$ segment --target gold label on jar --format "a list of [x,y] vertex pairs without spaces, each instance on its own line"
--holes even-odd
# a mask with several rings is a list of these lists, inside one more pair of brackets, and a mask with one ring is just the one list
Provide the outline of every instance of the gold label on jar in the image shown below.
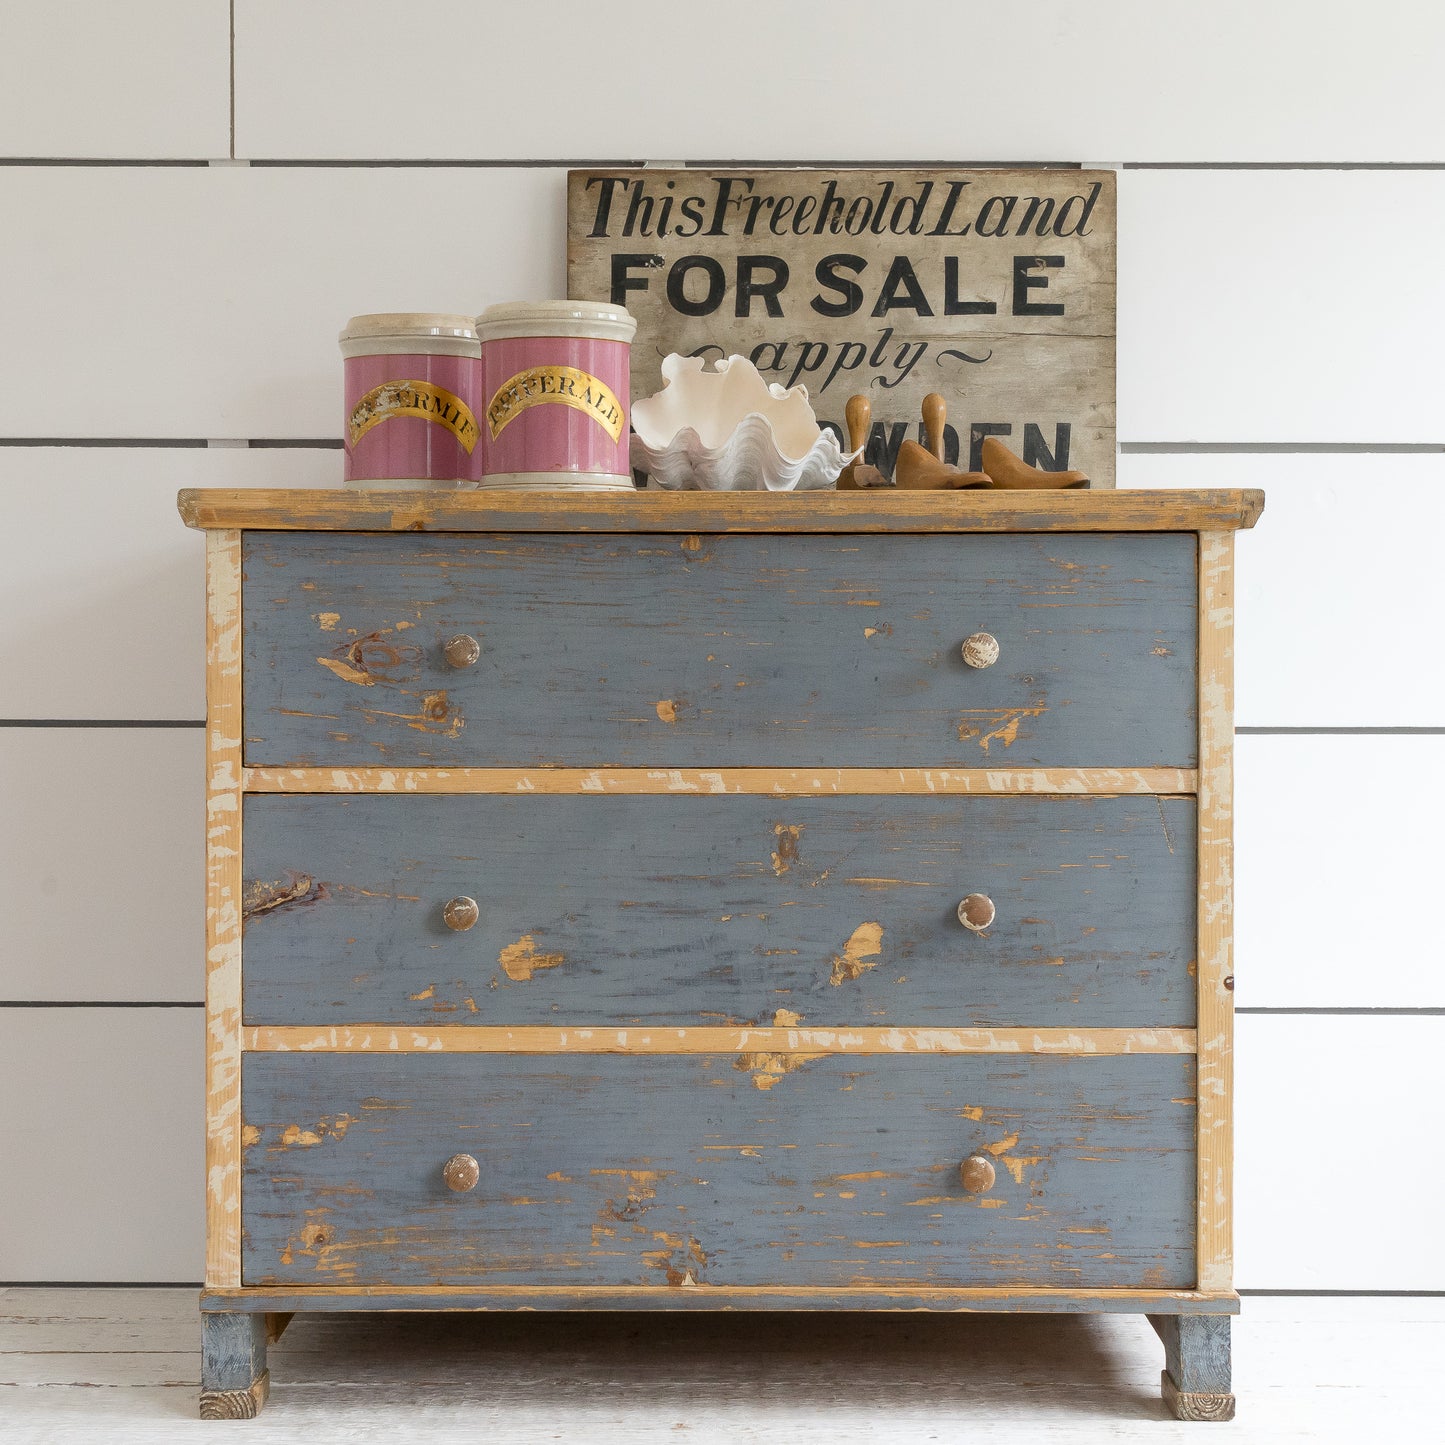
[[354,447],[363,435],[391,416],[414,416],[443,426],[452,432],[468,454],[472,452],[479,437],[479,427],[473,411],[455,394],[430,382],[419,380],[402,380],[383,383],[362,395],[352,412],[349,421],[351,443]]
[[602,380],[582,370],[567,366],[549,365],[529,368],[514,375],[499,387],[488,404],[487,419],[493,440],[521,412],[535,405],[550,403],[566,405],[587,414],[603,428],[615,443],[620,439],[624,423],[623,407],[616,395]]

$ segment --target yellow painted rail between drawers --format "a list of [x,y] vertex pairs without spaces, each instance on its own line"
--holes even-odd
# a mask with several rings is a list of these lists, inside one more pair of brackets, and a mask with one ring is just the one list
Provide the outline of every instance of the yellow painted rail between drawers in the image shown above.
[[1175,1054],[1196,1052],[1194,1029],[1064,1028],[911,1028],[561,1027],[443,1026],[429,1029],[382,1024],[358,1024],[347,1026],[254,1026],[243,1029],[243,1047],[249,1051],[405,1053],[428,1052],[554,1054],[579,1053],[665,1054],[704,1053],[808,1054],[987,1053],[1058,1054]]
[[1121,794],[1193,794],[1198,788],[1194,769],[1162,768],[1134,769],[1082,768],[1036,769],[884,768],[796,769],[738,767],[714,769],[604,768],[277,768],[253,767],[243,771],[243,790],[256,793],[638,794],[869,795],[955,793],[1116,795]]

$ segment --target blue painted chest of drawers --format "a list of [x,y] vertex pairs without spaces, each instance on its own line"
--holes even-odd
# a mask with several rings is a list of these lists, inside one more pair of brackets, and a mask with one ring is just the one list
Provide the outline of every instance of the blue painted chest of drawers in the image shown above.
[[598,497],[185,492],[182,514],[208,534],[208,1212],[202,1413],[253,1414],[267,1391],[266,1341],[294,1311],[361,1308],[1127,1310],[1150,1314],[1166,1343],[1165,1399],[1186,1419],[1227,1415],[1230,1282],[1230,600],[1233,533],[1259,514],[1257,492],[1004,495]]

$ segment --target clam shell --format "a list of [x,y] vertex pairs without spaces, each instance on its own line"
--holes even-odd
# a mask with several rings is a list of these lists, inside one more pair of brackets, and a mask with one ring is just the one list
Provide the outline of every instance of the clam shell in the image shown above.
[[818,426],[803,385],[788,389],[766,383],[751,362],[740,355],[717,361],[713,371],[705,371],[703,358],[671,354],[662,361],[663,390],[632,405],[632,467],[648,473],[653,485],[667,489],[788,491],[831,488],[845,465],[858,454],[844,454],[834,434]]

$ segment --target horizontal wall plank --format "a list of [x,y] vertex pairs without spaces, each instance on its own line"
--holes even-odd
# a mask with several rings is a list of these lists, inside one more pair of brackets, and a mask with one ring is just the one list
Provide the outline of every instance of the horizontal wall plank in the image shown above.
[[122,3],[96,4],[91,0],[49,0],[45,3],[6,5],[4,45],[0,49],[0,158],[215,159],[229,155],[230,6],[227,0],[126,0]]
[[[0,1278],[15,1280],[175,1280],[199,1277],[202,1221],[201,1024],[193,1010],[0,1010],[0,1093],[10,1105],[0,1119],[0,1218]],[[1340,1187],[1348,1150],[1356,1150],[1366,1169],[1393,1172],[1405,1161],[1413,1199],[1429,1201],[1445,1187],[1439,1151],[1427,1146],[1445,1127],[1433,1066],[1445,1045],[1443,1020],[1247,1017],[1239,1019],[1237,1216],[1238,1286],[1249,1289],[1445,1290],[1445,1247],[1425,1208],[1406,1211],[1398,1228],[1379,1228],[1377,1189]],[[79,1140],[89,1177],[104,1180],[104,1188],[76,1188],[73,1157]]]
[[[200,1001],[200,821],[202,735],[200,729],[10,729],[0,730],[0,791],[13,824],[0,838],[0,909],[8,921],[2,996],[17,1000]],[[1410,818],[1444,805],[1445,739],[1430,737],[1245,737],[1239,739],[1236,781],[1236,998],[1242,1006],[1282,1008],[1445,1007],[1445,986],[1423,939],[1431,935],[1435,856],[1416,845]],[[1380,778],[1377,788],[1321,786],[1320,778]],[[1367,932],[1347,926],[1349,900],[1358,900]],[[83,907],[62,906],[76,886],[82,887]],[[96,919],[105,919],[105,947],[97,947]],[[1367,935],[1370,953],[1366,965],[1359,944]]]
[[1238,740],[1236,776],[1236,1000],[1240,1006],[1340,1008],[1445,1007],[1445,978],[1437,945],[1440,850],[1424,843],[1418,820],[1445,815],[1445,736],[1245,736]]
[[323,486],[341,481],[341,452],[317,449],[0,447],[0,507],[7,522],[0,529],[0,615],[21,621],[0,630],[0,717],[51,719],[202,719],[204,715],[204,545],[175,512],[178,489],[196,484],[244,487]]
[[[1445,1108],[1439,1086],[1439,1059],[1445,1051],[1445,1018],[1241,1017],[1237,1026],[1236,1285],[1252,1290],[1445,1290],[1445,1238],[1438,1226],[1437,1202],[1445,1188],[1445,1158],[1437,1144],[1445,1131]],[[1396,1206],[1385,1204],[1391,1188],[1401,1191]]]
[[[4,714],[17,717],[200,718],[202,705],[201,549],[175,513],[175,493],[182,486],[324,486],[339,480],[340,453],[316,449],[0,448],[0,497],[13,524],[0,530],[0,603],[28,625],[0,631],[0,664],[7,680]],[[1445,529],[1445,455],[1218,456],[1126,455],[1119,460],[1123,487],[1265,486],[1269,501],[1259,525],[1238,541],[1237,716],[1242,726],[1438,726],[1445,722],[1445,679],[1424,660],[1433,654],[1433,538]],[[1368,646],[1351,648],[1348,687],[1341,684],[1338,638],[1353,638],[1362,621],[1370,625]],[[93,639],[101,617],[108,637],[125,636],[130,644],[85,647],[83,667],[75,664],[75,638]],[[35,547],[36,535],[65,539],[64,545]],[[1359,506],[1365,488],[1375,506]]]
[[0,1161],[0,1279],[15,1281],[183,1281],[201,1278],[203,1254],[203,1018],[197,1009],[0,1009]]
[[1263,487],[1266,507],[1257,527],[1236,541],[1236,723],[1241,726],[1445,726],[1445,674],[1435,663],[1439,617],[1438,548],[1445,526],[1445,454],[1197,455],[1132,454],[1120,457],[1119,487]]
[[5,826],[0,829],[0,915],[5,921],[0,996],[7,1000],[200,1001],[204,985],[203,880],[204,735],[201,729],[10,728],[0,728],[0,797],[4,798]]
[[[424,310],[475,313],[494,301],[564,294],[565,172],[548,170],[155,168],[35,167],[6,174],[6,225],[0,233],[0,307],[7,319],[6,346],[0,353],[0,437],[317,438],[340,436],[342,363],[336,336],[351,313]],[[65,376],[66,385],[36,385],[36,376]],[[86,345],[100,324],[111,344]]]
[[[1122,441],[1445,443],[1435,342],[1445,325],[1445,271],[1419,264],[1419,237],[1445,227],[1445,171],[1170,171],[1126,172],[1119,190],[1118,435]],[[1317,10],[1300,31],[1313,40],[1330,29]],[[1361,26],[1340,27],[1340,38],[1359,39]],[[1267,87],[1260,103],[1278,104],[1278,91]],[[1177,25],[1177,10],[1159,7]],[[1437,123],[1430,142],[1440,148]],[[1257,7],[1261,17],[1279,7]]]
[[[400,24],[384,0],[299,6],[280,0],[238,0],[236,7],[237,145],[242,156],[317,158],[648,158],[878,160],[956,158],[1003,160],[1439,160],[1433,59],[1445,44],[1445,28],[1435,10],[1394,0],[1369,8],[1225,0],[1202,9],[1124,0],[1082,11],[1067,0],[1036,0],[1025,15],[1007,0],[941,6],[929,0],[896,0],[884,14],[862,0],[777,4],[743,0],[681,32],[669,0],[624,0],[605,13],[573,0],[550,6],[544,31],[532,11],[445,0],[427,7],[425,23]],[[461,72],[440,83],[435,65],[438,43],[462,62]],[[907,103],[890,104],[889,79],[906,80]],[[375,82],[378,48],[386,53],[386,84]]]
[[[0,839],[0,908],[8,921],[3,997],[24,1000],[200,1000],[201,992],[199,917],[200,729],[0,729],[0,789],[14,824]],[[1433,854],[1416,846],[1410,818],[1444,803],[1445,739],[1429,737],[1245,737],[1239,740],[1237,776],[1236,943],[1237,1002],[1243,1006],[1368,1008],[1445,1006],[1445,991],[1431,953],[1419,944],[1432,930]],[[1360,958],[1361,931],[1347,927],[1345,889],[1363,910],[1370,950],[1368,966]],[[1321,785],[1320,778],[1379,778],[1372,788]],[[84,908],[61,906],[75,880],[82,880]],[[96,947],[97,918],[105,919],[105,948]]]
[[[402,167],[161,169],[23,168],[7,174],[8,224],[0,234],[0,295],[12,342],[0,356],[0,437],[319,438],[339,435],[341,366],[336,333],[355,311],[425,308],[471,312],[499,299],[563,294],[565,172],[555,168]],[[1119,392],[1121,441],[1445,442],[1433,393],[1434,367],[1416,354],[1423,338],[1445,328],[1445,281],[1407,251],[1414,226],[1445,225],[1445,172],[1124,172],[1120,178]],[[104,295],[107,332],[125,340],[122,357],[144,358],[144,381],[118,386],[114,351],[74,345],[95,326],[95,297]],[[1330,296],[1378,295],[1389,277],[1409,274],[1409,305],[1332,304]],[[1411,225],[1339,226],[1340,214],[1411,217]],[[1188,217],[1249,216],[1249,228],[1186,223]],[[68,386],[36,387],[36,374],[66,375]]]

